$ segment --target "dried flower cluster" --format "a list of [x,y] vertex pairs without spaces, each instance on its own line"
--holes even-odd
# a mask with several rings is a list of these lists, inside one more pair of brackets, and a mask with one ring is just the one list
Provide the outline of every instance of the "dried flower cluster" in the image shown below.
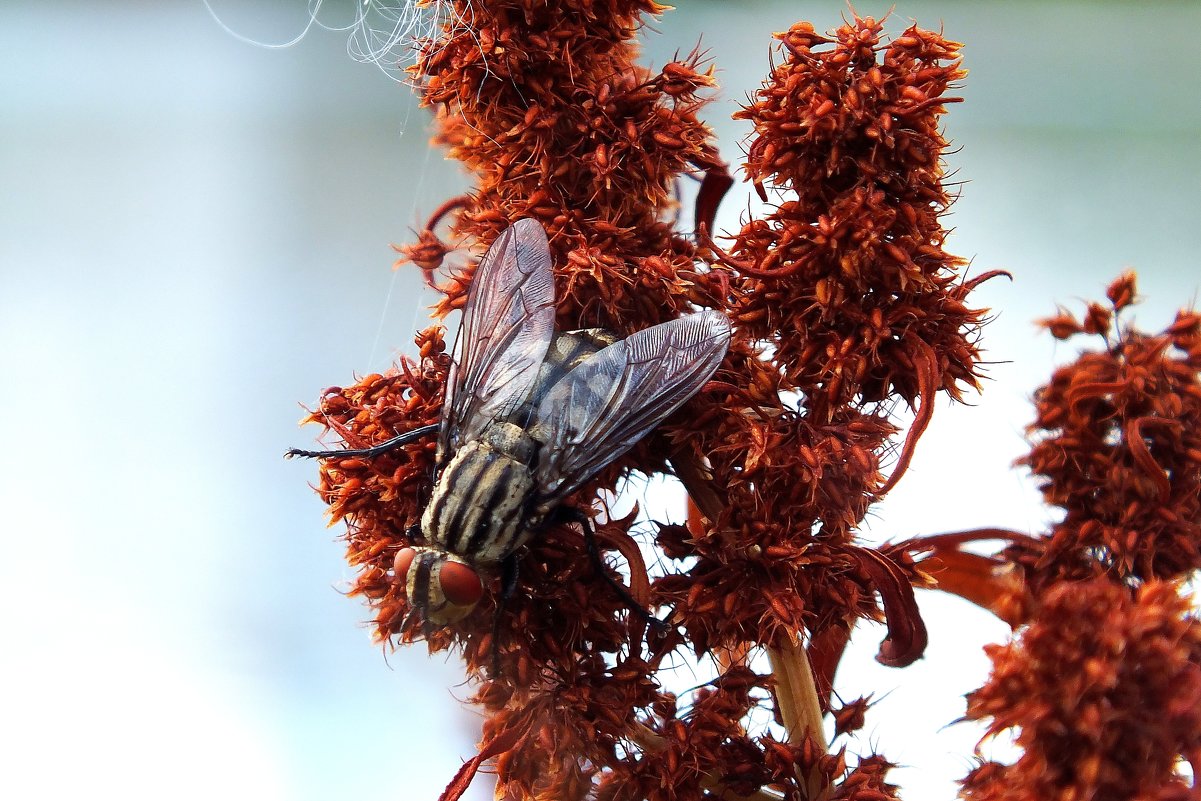
[[1109,306],[1091,302],[1081,321],[1066,311],[1042,322],[1059,340],[1083,333],[1101,338],[1105,346],[1056,371],[1049,384],[1036,393],[1036,419],[1029,429],[1036,442],[1023,462],[1039,478],[1046,502],[1063,509],[1063,520],[1056,525],[1035,560],[1028,560],[1026,573],[1036,590],[1059,579],[1079,579],[1101,571],[1117,579],[1181,579],[1201,566],[1201,314],[1183,310],[1164,332],[1150,336],[1131,327],[1119,328],[1120,313],[1135,300],[1135,276],[1129,272],[1108,287]]
[[1174,770],[1179,759],[1190,761],[1194,775],[1201,764],[1201,622],[1191,615],[1190,605],[1170,582],[1150,582],[1135,592],[1100,577],[1082,582],[1060,582],[1047,591],[1037,617],[1016,641],[1008,645],[987,647],[995,667],[987,685],[969,696],[968,716],[988,720],[990,736],[1014,728],[1023,754],[1013,766],[985,763],[964,779],[964,797],[973,801],[1030,801],[1052,799],[1152,799],[1195,798]]
[[[1201,626],[1178,586],[1201,566],[1201,314],[1182,310],[1164,332],[1150,335],[1122,323],[1122,314],[1136,299],[1134,273],[1126,273],[1107,287],[1108,304],[1090,303],[1080,319],[1064,309],[1041,324],[1063,341],[1081,334],[1098,337],[1104,346],[1058,369],[1035,397],[1036,418],[1028,430],[1034,444],[1021,462],[1037,476],[1046,502],[1062,509],[1062,518],[1042,538],[991,529],[914,540],[908,547],[931,551],[923,565],[934,573],[942,589],[961,594],[1021,628],[1013,644],[988,649],[995,665],[988,683],[969,697],[968,718],[987,722],[989,736],[1014,729],[1023,755],[1011,766],[986,761],[964,780],[964,796],[971,799],[1194,798],[1195,794],[1175,771],[1178,759],[1191,762],[1195,774],[1201,752]],[[1004,550],[990,558],[959,550],[965,543],[997,538],[1010,541]]]
[[[488,716],[481,748],[443,794],[456,799],[486,761],[494,762],[502,799],[696,799],[708,793],[762,798],[886,799],[896,797],[885,758],[869,754],[852,765],[823,741],[821,717],[831,711],[841,734],[863,725],[866,698],[831,709],[829,681],[856,620],[887,618],[889,633],[878,658],[898,667],[919,658],[927,640],[912,589],[932,582],[914,556],[930,550],[942,559],[944,588],[969,568],[991,570],[978,600],[1019,618],[1034,609],[1027,587],[1097,572],[1047,571],[1048,553],[1024,541],[1010,581],[996,579],[1000,557],[953,564],[961,538],[870,549],[854,539],[866,511],[901,477],[941,391],[956,399],[979,381],[977,334],[985,313],[967,306],[968,293],[991,273],[964,281],[962,260],[946,252],[940,217],[952,200],[943,181],[941,117],[961,76],[958,45],[914,25],[889,42],[879,20],[856,17],[825,37],[804,22],[779,35],[780,62],[740,115],[755,124],[744,170],[761,194],[779,193],[772,211],[741,226],[727,254],[710,239],[714,206],[730,180],[699,114],[714,78],[697,52],[653,71],[636,64],[632,37],[646,16],[666,9],[651,2],[459,0],[442,35],[424,45],[412,76],[424,103],[436,111],[437,140],[476,177],[471,196],[449,200],[403,254],[434,283],[450,246],[434,229],[450,215],[453,233],[484,246],[519,217],[538,219],[550,234],[561,330],[602,326],[622,336],[699,307],[721,309],[735,322],[734,340],[718,375],[676,417],[579,492],[572,503],[594,516],[605,556],[621,555],[632,594],[670,623],[649,628],[600,577],[577,530],[541,531],[522,555],[518,591],[497,616],[498,576],[473,614],[449,628],[423,632],[391,570],[430,494],[434,442],[419,442],[375,458],[333,458],[322,466],[320,492],[347,527],[348,557],[360,572],[353,591],[370,602],[381,642],[425,640],[431,650],[460,649]],[[1053,551],[1079,558],[1155,519],[1158,544],[1111,547],[1112,564],[1141,579],[1178,575],[1196,562],[1196,514],[1165,518],[1154,501],[1196,493],[1196,466],[1168,409],[1197,409],[1181,369],[1167,377],[1150,341],[1125,334],[1112,340],[1114,364],[1045,396],[1046,429],[1060,428],[1052,407],[1094,415],[1105,402],[1112,411],[1098,441],[1111,444],[1115,434],[1136,439],[1115,462],[1142,493],[1133,517],[1106,517],[1101,533],[1075,518]],[[449,363],[440,327],[418,333],[420,359],[327,393],[312,418],[356,448],[438,421]],[[677,473],[694,503],[688,522],[661,522],[654,537],[667,574],[651,577],[634,539],[636,515],[611,520],[596,511],[598,489],[615,487],[628,470]],[[1097,493],[1098,473],[1070,452],[1097,453],[1067,429],[1060,443],[1045,438],[1030,463],[1048,478],[1048,498],[1118,508]],[[682,650],[711,655],[721,670],[714,680],[680,698],[661,687],[657,671]],[[672,217],[681,176],[701,178],[696,241],[678,232]],[[471,268],[442,280],[438,317],[463,306]],[[1013,724],[985,689],[977,697],[978,714],[994,716],[998,730]],[[749,724],[761,706],[775,711],[783,732]],[[1189,359],[1197,359],[1197,329],[1178,322],[1176,345],[1192,337]],[[914,418],[901,444],[893,410],[904,407]],[[767,649],[773,672],[753,671],[749,656]],[[1111,385],[1127,380],[1130,392],[1116,403]],[[1137,626],[1138,606],[1128,608],[1127,638]]]
[[[722,275],[696,268],[696,248],[676,234],[664,213],[676,205],[672,193],[677,177],[694,170],[725,175],[708,129],[696,116],[704,101],[697,93],[714,86],[711,69],[701,70],[699,52],[666,65],[654,75],[634,62],[637,50],[633,37],[644,15],[661,13],[666,7],[650,2],[456,2],[456,16],[471,21],[469,26],[448,26],[442,38],[426,44],[413,71],[424,104],[437,110],[437,140],[476,177],[476,187],[458,218],[455,231],[487,244],[516,218],[534,217],[546,227],[564,282],[558,295],[562,329],[597,326],[625,334],[677,316],[690,305],[723,307],[727,282]],[[471,273],[463,274],[444,286],[440,314],[462,305]],[[427,268],[439,252],[429,231],[415,253]]]
[[788,57],[741,116],[754,122],[757,135],[749,151],[745,172],[760,186],[767,182],[796,197],[741,229],[734,251],[752,280],[737,309],[738,320],[757,337],[774,345],[775,361],[792,389],[805,393],[811,415],[820,417],[849,404],[899,398],[911,406],[941,388],[958,399],[962,385],[976,387],[978,354],[970,338],[981,320],[980,312],[965,308],[963,300],[976,281],[963,285],[955,270],[965,263],[941,248],[946,235],[939,218],[951,201],[943,182],[941,156],[947,145],[938,126],[945,105],[962,100],[945,94],[966,73],[959,68],[958,44],[914,26],[887,44],[881,42],[882,23],[869,18],[838,30],[835,40],[816,34],[811,24],[801,22],[780,37]]
[[[735,354],[738,391],[727,398],[702,398],[697,403],[711,431],[698,432],[724,496],[720,512],[692,495],[717,525],[704,537],[660,537],[670,556],[701,556],[689,574],[664,578],[659,585],[696,643],[769,642],[806,629],[816,638],[845,632],[856,617],[876,615],[878,591],[889,614],[890,634],[880,659],[904,665],[920,655],[926,640],[909,588],[915,572],[900,555],[855,546],[853,533],[871,504],[898,479],[931,413],[934,394],[941,388],[958,398],[960,381],[974,386],[978,353],[972,341],[983,314],[962,303],[974,282],[962,283],[955,271],[963,262],[940,248],[945,232],[937,220],[948,204],[940,157],[947,144],[937,127],[949,87],[962,76],[956,44],[915,27],[884,44],[881,21],[857,18],[824,38],[805,22],[780,35],[784,59],[741,115],[756,125],[744,171],[758,186],[768,182],[786,197],[771,214],[745,224],[724,264],[736,268],[740,283],[730,311],[743,337],[757,346],[767,343],[769,356]],[[914,409],[917,417],[889,480],[881,476],[880,461],[898,431],[888,413],[897,399]],[[795,407],[784,400],[794,392],[801,398]]]

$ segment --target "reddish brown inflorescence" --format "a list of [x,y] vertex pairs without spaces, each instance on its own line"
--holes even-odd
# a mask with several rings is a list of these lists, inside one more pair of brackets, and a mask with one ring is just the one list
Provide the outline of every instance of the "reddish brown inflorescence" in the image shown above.
[[1201,763],[1201,623],[1193,616],[1190,603],[1171,582],[1150,582],[1136,591],[1102,578],[1079,582],[1060,582],[1046,593],[1037,618],[1012,644],[987,648],[995,666],[989,683],[969,696],[967,717],[988,721],[989,736],[1013,729],[1023,754],[1012,766],[986,762],[964,780],[964,798],[974,801],[1043,801],[1047,799],[1147,799],[1196,798],[1175,771],[1178,760],[1188,760],[1195,774]]
[[1037,548],[1013,548],[1009,555],[1023,566],[1034,593],[1061,579],[1079,579],[1102,573],[1117,581],[1184,578],[1201,565],[1201,314],[1183,310],[1163,333],[1147,334],[1121,324],[1121,314],[1136,298],[1135,277],[1128,272],[1108,287],[1109,307],[1091,302],[1082,320],[1064,311],[1042,323],[1060,340],[1084,333],[1099,337],[1105,346],[1055,371],[1049,384],[1035,393],[1036,419],[1029,429],[1035,444],[1022,462],[1039,478],[1046,502],[1063,509],[1063,518]]
[[[1103,344],[1055,371],[1049,383],[1035,392],[1035,420],[1027,429],[1032,442],[1030,453],[1018,461],[1036,476],[1046,502],[1060,511],[1060,520],[1042,537],[993,528],[912,539],[906,549],[932,555],[921,564],[936,575],[939,586],[992,611],[1016,627],[1038,614],[1040,596],[1060,583],[1100,576],[1131,587],[1147,580],[1184,580],[1201,567],[1201,313],[1183,309],[1162,333],[1148,334],[1127,323],[1122,316],[1136,299],[1135,275],[1128,271],[1107,287],[1107,303],[1090,302],[1080,318],[1064,309],[1039,324],[1062,341],[1088,334]],[[998,538],[1010,543],[1001,553],[986,557],[960,549],[964,544]]]
[[[744,170],[753,182],[778,189],[784,197],[772,213],[744,224],[723,264],[736,268],[739,282],[731,313],[746,348],[731,350],[732,394],[698,399],[707,428],[698,434],[724,495],[721,509],[706,509],[697,492],[692,496],[718,525],[699,536],[660,537],[669,554],[701,556],[689,574],[662,579],[657,586],[673,603],[694,644],[770,639],[806,629],[816,637],[877,613],[875,593],[882,592],[891,630],[880,659],[905,665],[920,655],[926,641],[908,584],[921,579],[903,556],[860,548],[853,537],[867,510],[901,476],[941,389],[958,399],[962,384],[975,387],[979,354],[973,342],[983,314],[963,302],[974,282],[963,283],[956,271],[964,262],[945,252],[939,216],[949,203],[940,156],[947,145],[938,125],[950,86],[962,76],[956,43],[915,27],[885,44],[880,21],[856,18],[826,38],[804,22],[779,35],[784,58],[741,115],[756,126]],[[898,430],[889,413],[898,399],[914,411],[915,420],[888,478],[880,463]]]
[[[709,130],[696,116],[706,101],[698,95],[716,84],[696,52],[653,73],[637,64],[634,36],[644,17],[667,9],[652,2],[516,2],[456,3],[458,16],[469,25],[448,27],[443,37],[426,44],[413,72],[424,104],[437,111],[438,141],[476,177],[477,185],[455,231],[487,244],[516,218],[534,217],[546,227],[561,275],[559,314],[564,329],[598,325],[625,334],[674,317],[691,305],[724,307],[727,280],[718,272],[697,269],[695,247],[677,235],[665,212],[675,207],[674,184],[685,172],[724,172]],[[462,305],[467,281],[448,292],[438,309],[441,315]]]
[[[750,178],[783,194],[774,212],[744,225],[727,256],[710,239],[715,202],[730,179],[698,114],[714,78],[697,52],[652,71],[636,64],[633,37],[646,16],[666,9],[651,2],[496,0],[455,4],[454,22],[424,48],[412,75],[424,103],[437,112],[437,140],[476,177],[472,194],[445,204],[415,245],[400,249],[443,294],[437,316],[462,307],[472,270],[435,281],[449,247],[433,230],[437,219],[454,210],[452,231],[485,246],[517,218],[535,217],[551,236],[560,329],[602,326],[622,336],[699,307],[725,310],[736,326],[728,355],[713,381],[657,432],[579,492],[573,503],[593,515],[599,488],[613,488],[626,470],[677,472],[695,505],[689,524],[660,524],[655,543],[668,569],[652,582],[631,534],[636,516],[598,522],[600,545],[626,562],[631,592],[671,623],[651,630],[599,577],[577,530],[542,531],[521,556],[520,585],[502,615],[494,615],[498,577],[488,575],[484,601],[460,624],[423,634],[390,570],[430,494],[434,444],[419,442],[375,459],[329,459],[319,485],[334,518],[347,521],[350,560],[360,571],[353,592],[370,600],[381,641],[425,639],[431,649],[460,648],[470,674],[484,680],[475,700],[488,712],[481,749],[448,787],[445,798],[457,798],[485,760],[495,760],[501,798],[693,799],[714,792],[873,801],[895,797],[884,758],[867,756],[851,767],[816,734],[834,666],[856,619],[888,617],[889,633],[880,660],[902,666],[921,656],[926,639],[911,587],[927,581],[904,548],[869,548],[854,541],[865,512],[900,477],[941,390],[955,398],[978,379],[975,337],[983,314],[964,305],[972,285],[956,275],[963,261],[945,252],[939,217],[950,201],[943,180],[940,122],[948,88],[962,76],[956,44],[915,27],[887,43],[876,20],[855,18],[825,39],[804,23],[779,36],[783,60],[741,115],[756,125],[745,168]],[[313,417],[356,448],[438,420],[449,360],[438,328],[419,334],[420,360],[327,394]],[[795,647],[800,636],[821,645],[813,717],[800,721],[785,708],[786,737],[749,725],[756,707],[797,707],[772,675],[751,670],[747,655],[764,648]],[[717,656],[718,678],[680,698],[662,688],[656,672],[679,649]],[[699,177],[697,241],[680,234],[672,218],[680,176]],[[881,466],[900,428],[889,414],[899,400],[916,418],[894,464]],[[844,730],[861,726],[862,709],[851,703],[839,719]]]
[[[987,761],[964,779],[964,798],[992,801],[1058,799],[1194,799],[1198,790],[1176,773],[1178,759],[1190,762],[1195,776],[1201,753],[1201,627],[1178,588],[1201,564],[1201,314],[1183,310],[1162,334],[1144,334],[1122,319],[1137,295],[1134,273],[1125,273],[1108,287],[1106,304],[1090,302],[1080,318],[1064,310],[1040,323],[1059,340],[1090,334],[1103,344],[1059,369],[1035,395],[1036,419],[1028,428],[1033,443],[1029,455],[1020,460],[1038,479],[1047,503],[1062,510],[1062,518],[1041,538],[990,528],[920,539],[910,545],[933,554],[924,564],[937,577],[939,585],[999,614],[1019,630],[1013,644],[988,648],[995,667],[986,685],[969,696],[968,718],[987,722],[989,736],[1012,730],[1023,753],[1012,766]],[[960,550],[966,543],[1001,538],[1011,544],[990,558]]]
[[790,197],[773,212],[744,226],[732,250],[752,279],[735,313],[746,330],[775,347],[775,363],[792,389],[805,393],[811,416],[826,419],[843,407],[899,398],[913,409],[940,388],[958,399],[963,386],[976,387],[978,354],[973,341],[982,313],[965,307],[964,299],[975,282],[963,284],[956,270],[966,262],[942,249],[946,233],[939,219],[952,200],[943,183],[942,154],[947,146],[938,124],[945,105],[962,100],[945,94],[965,73],[959,66],[958,44],[913,26],[888,44],[881,41],[882,22],[867,18],[838,30],[835,40],[816,34],[811,24],[801,23],[779,36],[787,56],[742,116],[754,122],[757,134],[749,150],[745,171],[753,182],[783,189]]

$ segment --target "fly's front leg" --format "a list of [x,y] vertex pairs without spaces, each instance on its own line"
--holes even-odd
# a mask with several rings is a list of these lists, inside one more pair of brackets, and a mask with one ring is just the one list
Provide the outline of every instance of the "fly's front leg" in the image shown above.
[[638,615],[646,622],[657,629],[662,627],[663,623],[633,597],[628,588],[611,576],[603,559],[592,528],[590,519],[578,509],[571,507],[558,507],[552,514],[552,522],[575,523],[579,525],[583,532],[589,556],[598,572],[626,604],[631,611]]
[[285,454],[285,458],[301,457],[310,458],[375,457],[402,446],[418,440],[437,432],[441,424],[436,423],[417,428],[399,435],[379,444],[367,448],[318,451],[312,451],[293,448],[288,450]]
[[499,651],[499,636],[500,620],[505,607],[516,591],[519,573],[519,561],[516,553],[511,553],[501,561],[501,591],[495,606],[491,634],[491,672],[493,680],[500,677]]

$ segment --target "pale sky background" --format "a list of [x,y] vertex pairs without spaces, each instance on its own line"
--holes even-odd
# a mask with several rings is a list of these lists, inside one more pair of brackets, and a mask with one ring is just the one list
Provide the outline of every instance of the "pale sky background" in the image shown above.
[[[347,34],[316,29],[291,49],[254,48],[217,26],[199,1],[19,2],[0,1],[0,416],[5,422],[0,498],[7,513],[0,545],[0,797],[32,800],[117,795],[127,799],[433,799],[474,748],[479,718],[456,701],[470,694],[456,660],[411,646],[385,659],[362,625],[366,610],[339,594],[351,575],[309,483],[316,468],[280,459],[284,447],[313,439],[295,423],[324,387],[385,366],[410,340],[432,298],[412,270],[393,274],[391,251],[432,208],[465,185],[457,167],[426,147],[426,118],[406,88],[346,55]],[[1047,518],[1029,479],[1008,466],[1022,451],[1031,391],[1074,350],[1037,333],[1031,320],[1093,297],[1125,266],[1141,272],[1139,320],[1156,329],[1197,296],[1201,234],[1201,5],[1189,3],[901,2],[889,26],[898,33],[910,17],[966,44],[966,99],[946,120],[963,195],[953,209],[951,251],[973,258],[973,271],[1008,268],[1016,280],[989,282],[972,297],[999,315],[985,333],[992,379],[973,406],[940,410],[906,479],[872,515],[873,540],[991,525],[1037,532]],[[899,672],[871,661],[883,630],[865,626],[840,675],[840,693],[884,695],[861,736],[905,768],[892,774],[910,799],[951,799],[978,732],[953,722],[988,669],[979,645],[1006,638],[1006,626],[962,602],[923,592],[931,643],[925,661]],[[707,113],[728,159],[737,162],[746,128],[728,117],[766,73],[769,35],[804,17],[823,29],[837,25],[844,4],[681,0],[647,37],[647,58],[656,66],[704,38],[724,91]],[[307,23],[304,2],[211,0],[229,29],[264,42],[290,41]],[[330,25],[350,22],[353,5],[329,2],[320,15]],[[718,226],[733,229],[746,200],[731,195]],[[881,15],[894,3],[858,0],[859,13]],[[490,782],[481,776],[472,798],[490,798]]]

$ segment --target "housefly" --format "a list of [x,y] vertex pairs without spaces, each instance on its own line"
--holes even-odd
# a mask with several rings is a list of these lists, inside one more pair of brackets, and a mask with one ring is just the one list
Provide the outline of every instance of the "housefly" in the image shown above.
[[395,580],[403,583],[412,608],[421,614],[426,626],[443,626],[464,618],[484,594],[482,578],[502,566],[508,588],[515,583],[516,551],[544,526],[563,520],[582,524],[593,555],[596,551],[586,516],[560,504],[609,463],[629,449],[710,380],[726,352],[731,334],[727,318],[718,311],[701,311],[637,332],[620,341],[598,329],[562,332],[555,331],[555,302],[551,256],[545,229],[533,219],[522,219],[503,231],[480,262],[468,291],[440,423],[410,431],[372,448],[332,451],[289,451],[289,456],[324,457],[373,456],[437,431],[436,480],[414,544],[399,551],[395,559]]

